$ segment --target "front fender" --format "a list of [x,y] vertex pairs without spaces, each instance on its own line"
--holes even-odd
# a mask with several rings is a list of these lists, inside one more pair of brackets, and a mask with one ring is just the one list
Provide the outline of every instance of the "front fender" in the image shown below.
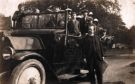
[[42,59],[45,60],[45,58],[44,58],[39,54],[35,52],[25,51],[17,53],[15,53],[12,57],[12,59],[20,61],[30,57],[32,57],[36,58],[37,57]]

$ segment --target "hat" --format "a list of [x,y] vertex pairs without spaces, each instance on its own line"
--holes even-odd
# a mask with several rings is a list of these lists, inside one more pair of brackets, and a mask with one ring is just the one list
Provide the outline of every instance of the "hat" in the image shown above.
[[88,10],[84,9],[86,10],[82,10],[82,13],[88,12]]
[[88,17],[87,20],[89,21],[93,21],[93,18],[92,17]]
[[96,18],[95,17],[94,22],[98,22],[98,19]]
[[89,15],[93,15],[93,12],[89,12]]
[[72,11],[72,9],[71,8],[67,8],[66,11]]

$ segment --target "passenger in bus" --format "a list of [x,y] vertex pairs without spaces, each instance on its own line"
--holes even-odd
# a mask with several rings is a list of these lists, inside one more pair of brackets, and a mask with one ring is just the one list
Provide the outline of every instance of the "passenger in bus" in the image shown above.
[[68,30],[69,34],[74,35],[81,36],[80,28],[80,24],[78,20],[76,18],[77,15],[74,11],[71,15],[72,18],[71,19],[68,23]]
[[88,11],[89,10],[84,10],[82,11],[83,15],[83,17],[84,18],[80,19],[80,29],[83,36],[85,36],[86,33],[88,33],[88,29],[89,21],[91,21],[93,18],[89,16]]
[[56,22],[55,17],[53,14],[49,16],[49,20],[46,25],[46,27],[55,27],[56,26]]
[[22,24],[22,18],[25,14],[25,6],[23,4],[19,4],[18,6],[18,10],[16,11],[15,12],[12,18],[12,19],[14,22],[13,23],[13,27],[18,27],[19,28],[23,26],[21,26]]

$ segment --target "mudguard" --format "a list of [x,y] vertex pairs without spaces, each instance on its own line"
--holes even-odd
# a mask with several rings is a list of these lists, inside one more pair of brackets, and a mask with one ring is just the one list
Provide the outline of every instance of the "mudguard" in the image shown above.
[[41,55],[35,52],[26,51],[22,51],[22,52],[15,53],[12,57],[12,59],[18,60],[22,61],[20,60],[24,60],[30,57],[34,58],[32,57],[36,58],[39,58],[43,60],[45,60]]
[[12,57],[12,59],[19,61],[23,61],[22,62],[29,59],[36,59],[40,61],[44,66],[47,76],[48,79],[52,78],[56,80],[57,82],[58,79],[54,71],[52,70],[54,70],[52,66],[51,67],[51,63],[50,65],[45,58],[39,54],[35,52],[27,51],[21,51],[23,52],[15,53]]

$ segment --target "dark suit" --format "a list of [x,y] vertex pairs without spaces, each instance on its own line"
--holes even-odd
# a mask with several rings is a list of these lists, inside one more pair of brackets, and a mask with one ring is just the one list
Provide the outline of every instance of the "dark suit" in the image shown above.
[[68,28],[69,34],[79,35],[80,33],[80,24],[78,20],[72,21],[74,20],[72,20],[68,22]]
[[80,19],[80,30],[83,36],[84,35],[86,34],[84,33],[88,33],[89,18],[91,17],[82,17],[84,18]]
[[86,31],[88,31],[88,27],[87,27],[85,18],[82,18],[80,21],[80,28],[82,35],[89,32]]
[[91,36],[87,35],[84,39],[83,42],[83,52],[85,55],[88,67],[89,72],[88,76],[89,80],[90,78],[91,84],[95,84],[96,78],[95,77],[95,73],[97,77],[98,84],[103,84],[103,80],[102,77],[103,79],[102,74],[102,64],[103,58],[102,60],[103,54],[103,52],[101,44],[99,38],[96,36]]
[[25,14],[20,12],[22,11],[16,11],[13,16],[12,19],[14,21],[13,25],[16,27],[17,25],[18,29],[20,27],[23,27],[21,26],[22,24],[22,18],[24,15]]

